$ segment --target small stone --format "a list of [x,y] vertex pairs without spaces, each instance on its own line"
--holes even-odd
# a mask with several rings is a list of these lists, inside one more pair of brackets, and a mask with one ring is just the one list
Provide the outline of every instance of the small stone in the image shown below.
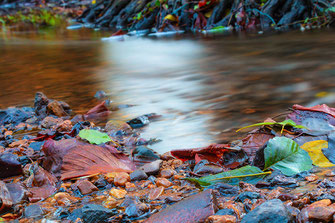
[[125,197],[127,193],[127,191],[122,189],[120,189],[112,188],[109,192],[110,195],[117,199],[120,199]]
[[24,213],[24,217],[27,218],[37,218],[43,216],[44,213],[42,209],[39,205],[35,204],[31,205],[30,205],[25,208]]
[[236,217],[231,215],[212,215],[207,218],[206,223],[236,223],[237,221]]
[[74,210],[72,213],[73,217],[68,219],[75,221],[78,217],[82,219],[85,223],[104,222],[107,222],[107,219],[112,216],[116,214],[117,212],[116,210],[112,210],[104,207],[100,205],[94,204],[86,204],[88,205],[84,205],[82,208]]
[[136,189],[136,185],[133,183],[127,182],[125,186],[126,190],[129,191],[135,191]]
[[114,135],[127,135],[131,133],[132,131],[132,129],[126,122],[118,120],[111,120],[109,121],[108,121],[105,127],[105,129],[109,134],[113,136]]
[[164,178],[169,178],[173,176],[176,172],[174,170],[170,169],[162,169],[160,172],[160,176]]
[[165,178],[157,178],[156,180],[156,184],[159,188],[159,186],[163,186],[163,187],[167,188],[171,186],[172,186],[172,182],[171,182]]
[[173,161],[172,159],[171,165],[175,167],[177,167],[183,164],[183,161],[178,159],[174,159]]
[[147,175],[154,175],[158,173],[160,169],[161,163],[162,165],[162,160],[158,160],[154,161],[150,163],[148,163],[139,168],[140,169],[144,171]]
[[119,186],[125,186],[126,183],[130,181],[130,177],[129,174],[122,172],[121,172],[117,174],[114,179],[114,185]]
[[94,184],[87,180],[83,180],[83,181],[78,182],[77,186],[80,192],[84,195],[89,194],[95,191],[98,191],[99,190]]
[[70,120],[65,120],[65,121],[61,123],[56,126],[56,130],[59,132],[71,132],[72,128],[73,128],[72,124]]
[[62,119],[57,119],[51,116],[48,116],[44,118],[41,123],[41,127],[47,129],[49,129],[58,124],[62,122]]
[[140,169],[138,169],[136,170],[130,174],[130,177],[131,181],[135,181],[146,180],[148,177],[146,173],[142,170]]
[[317,180],[318,178],[318,176],[314,174],[312,174],[310,175],[305,177],[305,180],[309,182],[312,182]]
[[65,112],[65,110],[63,108],[62,104],[58,101],[55,100],[51,102],[47,105],[47,111],[51,114],[55,115],[59,117],[68,116],[69,114]]
[[164,154],[160,155],[160,158],[163,160],[167,160],[165,161],[170,160],[176,159],[172,156],[171,152],[165,152]]
[[112,209],[118,206],[119,203],[114,197],[110,196],[103,202],[103,206],[106,208]]
[[330,199],[322,199],[324,200],[317,201],[309,205],[309,207],[323,207],[331,205],[331,203],[332,203]]
[[73,197],[68,193],[64,192],[59,192],[54,195],[54,199],[55,199],[58,205],[65,206],[69,206],[73,204],[75,202],[79,200],[79,198]]
[[164,187],[162,186],[160,186],[151,190],[148,196],[149,200],[156,200],[164,191]]
[[292,218],[289,212],[282,202],[278,199],[274,199],[265,202],[257,207],[246,215],[242,219],[241,223],[250,223],[261,222],[282,223],[286,223],[291,222],[291,218]]

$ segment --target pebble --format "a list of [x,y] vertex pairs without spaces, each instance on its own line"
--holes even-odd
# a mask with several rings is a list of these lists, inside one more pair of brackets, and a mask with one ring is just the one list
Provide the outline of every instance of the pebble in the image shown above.
[[157,178],[156,180],[156,184],[159,188],[159,186],[163,186],[163,187],[167,188],[171,186],[172,186],[172,182],[171,182],[165,178]]
[[148,197],[149,200],[155,200],[164,192],[164,188],[163,186],[159,186],[159,187],[152,189],[149,194]]
[[119,186],[125,186],[126,183],[130,181],[130,177],[129,174],[122,172],[121,172],[117,174],[114,179],[114,185]]
[[36,218],[41,217],[44,213],[42,209],[39,205],[35,204],[33,204],[28,206],[27,206],[24,211],[24,217],[27,218]]
[[120,199],[125,197],[127,193],[127,191],[122,189],[120,189],[112,188],[109,192],[110,195],[117,199]]
[[169,169],[165,168],[167,169],[162,169],[160,172],[160,176],[164,178],[169,178],[173,176],[173,175],[177,173],[173,170],[171,169]]
[[139,168],[142,170],[148,175],[154,175],[158,173],[160,169],[161,163],[162,165],[162,160],[157,160],[146,164]]
[[312,182],[317,180],[318,179],[317,175],[313,174],[310,175],[305,177],[305,180],[309,182]]
[[136,170],[130,174],[130,180],[132,181],[136,181],[145,180],[149,177],[148,176],[143,170],[139,169]]
[[95,191],[98,191],[99,190],[94,184],[87,180],[84,180],[79,182],[78,181],[77,186],[78,188],[81,193],[82,194],[84,195],[89,194]]
[[231,215],[213,215],[208,217],[205,223],[236,223],[237,221],[236,217]]
[[119,203],[114,197],[110,196],[108,197],[107,198],[103,203],[103,206],[106,208],[112,209],[118,206]]

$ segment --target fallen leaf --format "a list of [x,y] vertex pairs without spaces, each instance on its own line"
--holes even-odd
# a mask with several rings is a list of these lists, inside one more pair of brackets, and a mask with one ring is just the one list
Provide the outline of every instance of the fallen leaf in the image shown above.
[[321,112],[326,113],[334,117],[335,117],[335,108],[328,107],[326,104],[318,105],[311,107],[306,107],[299,105],[296,104],[292,106],[293,109],[298,110],[310,111]]
[[253,184],[257,183],[257,182],[262,179],[267,175],[272,173],[270,171],[266,172],[264,172],[257,167],[247,165],[247,166],[217,174],[213,175],[211,175],[199,178],[184,178],[190,181],[198,183],[201,186],[209,186],[219,182],[222,182],[234,185],[238,185],[239,182],[242,181]]
[[79,137],[88,141],[92,144],[96,144],[98,145],[104,143],[106,143],[113,140],[105,133],[103,133],[97,130],[89,129],[82,129],[79,133]]
[[301,172],[310,170],[312,167],[312,161],[307,152],[301,149],[297,143],[290,139],[285,137],[276,137],[269,140],[267,146],[264,150],[264,154],[265,164],[264,170],[271,169],[277,169],[281,171],[284,175],[291,176],[297,174]]
[[169,14],[163,18],[165,19],[163,20],[169,20],[174,22],[178,21],[177,17],[173,15]]
[[315,140],[317,141],[306,142],[303,146],[302,144],[301,148],[308,152],[312,160],[314,165],[322,167],[330,167],[335,166],[335,164],[331,163],[323,153],[322,150],[324,148],[328,148],[328,142],[324,140]]

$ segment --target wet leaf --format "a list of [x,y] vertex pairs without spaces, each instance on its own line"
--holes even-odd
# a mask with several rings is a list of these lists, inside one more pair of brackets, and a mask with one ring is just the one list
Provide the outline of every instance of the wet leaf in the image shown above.
[[213,175],[211,175],[199,178],[186,178],[187,180],[198,183],[201,186],[209,186],[218,182],[222,182],[234,185],[236,185],[241,181],[254,184],[265,177],[267,175],[272,173],[270,171],[266,172],[264,172],[257,167],[248,165],[240,168]]
[[298,110],[308,111],[321,112],[326,113],[334,117],[335,117],[335,108],[332,108],[326,105],[327,104],[318,105],[311,107],[304,107],[300,105],[295,104],[295,105],[292,106],[293,109]]
[[302,144],[301,148],[308,152],[312,160],[314,165],[322,167],[330,167],[335,166],[335,164],[331,163],[323,153],[322,150],[324,148],[328,148],[328,142],[324,140],[314,140],[316,141],[306,142],[303,146]]
[[97,145],[111,141],[112,141],[110,137],[105,133],[100,132],[100,131],[89,129],[84,129],[79,132],[79,137],[88,141],[92,144],[97,144]]
[[281,171],[284,175],[291,176],[301,172],[310,170],[312,167],[312,161],[307,152],[301,149],[297,143],[290,139],[285,137],[276,137],[269,140],[267,146],[264,151],[265,166],[264,170],[271,169],[277,169]]
[[281,133],[282,133],[284,128],[286,127],[284,126],[290,126],[296,128],[302,128],[306,129],[306,127],[301,125],[297,125],[293,120],[289,119],[288,119],[286,120],[285,120],[281,122],[266,122],[258,123],[243,127],[237,130],[236,132],[240,131],[240,130],[252,127],[262,126],[267,125],[280,125],[282,128]]
[[165,19],[163,20],[169,20],[174,22],[178,21],[177,17],[173,15],[169,14],[163,18]]

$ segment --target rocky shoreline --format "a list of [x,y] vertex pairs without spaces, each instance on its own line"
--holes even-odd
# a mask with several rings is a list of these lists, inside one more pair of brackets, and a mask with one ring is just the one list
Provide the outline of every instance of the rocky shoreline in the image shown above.
[[[243,139],[227,144],[215,144],[207,147],[173,151],[160,155],[148,148],[153,141],[140,138],[140,129],[160,117],[155,114],[148,114],[126,122],[111,119],[112,113],[109,109],[109,100],[101,101],[85,114],[74,115],[66,102],[49,99],[42,93],[36,93],[34,107],[0,109],[0,221],[29,222],[214,222],[333,222],[335,218],[335,171],[333,161],[333,130],[335,122],[334,109],[325,105],[308,108],[295,105],[289,117],[307,126],[307,130],[296,124],[281,124],[270,120],[260,124]],[[288,140],[294,140],[300,144],[299,152],[307,151],[313,162],[304,166],[291,166],[292,162],[285,162],[286,170],[274,164],[265,172],[263,155],[278,138]],[[315,158],[312,152],[318,153],[318,146],[305,146],[316,141],[324,141],[329,143],[322,150],[324,156]],[[260,172],[250,173],[250,170],[258,168]],[[96,97],[101,98],[102,93],[98,92]],[[97,126],[93,123],[107,123]],[[309,161],[305,157],[302,163]]]

